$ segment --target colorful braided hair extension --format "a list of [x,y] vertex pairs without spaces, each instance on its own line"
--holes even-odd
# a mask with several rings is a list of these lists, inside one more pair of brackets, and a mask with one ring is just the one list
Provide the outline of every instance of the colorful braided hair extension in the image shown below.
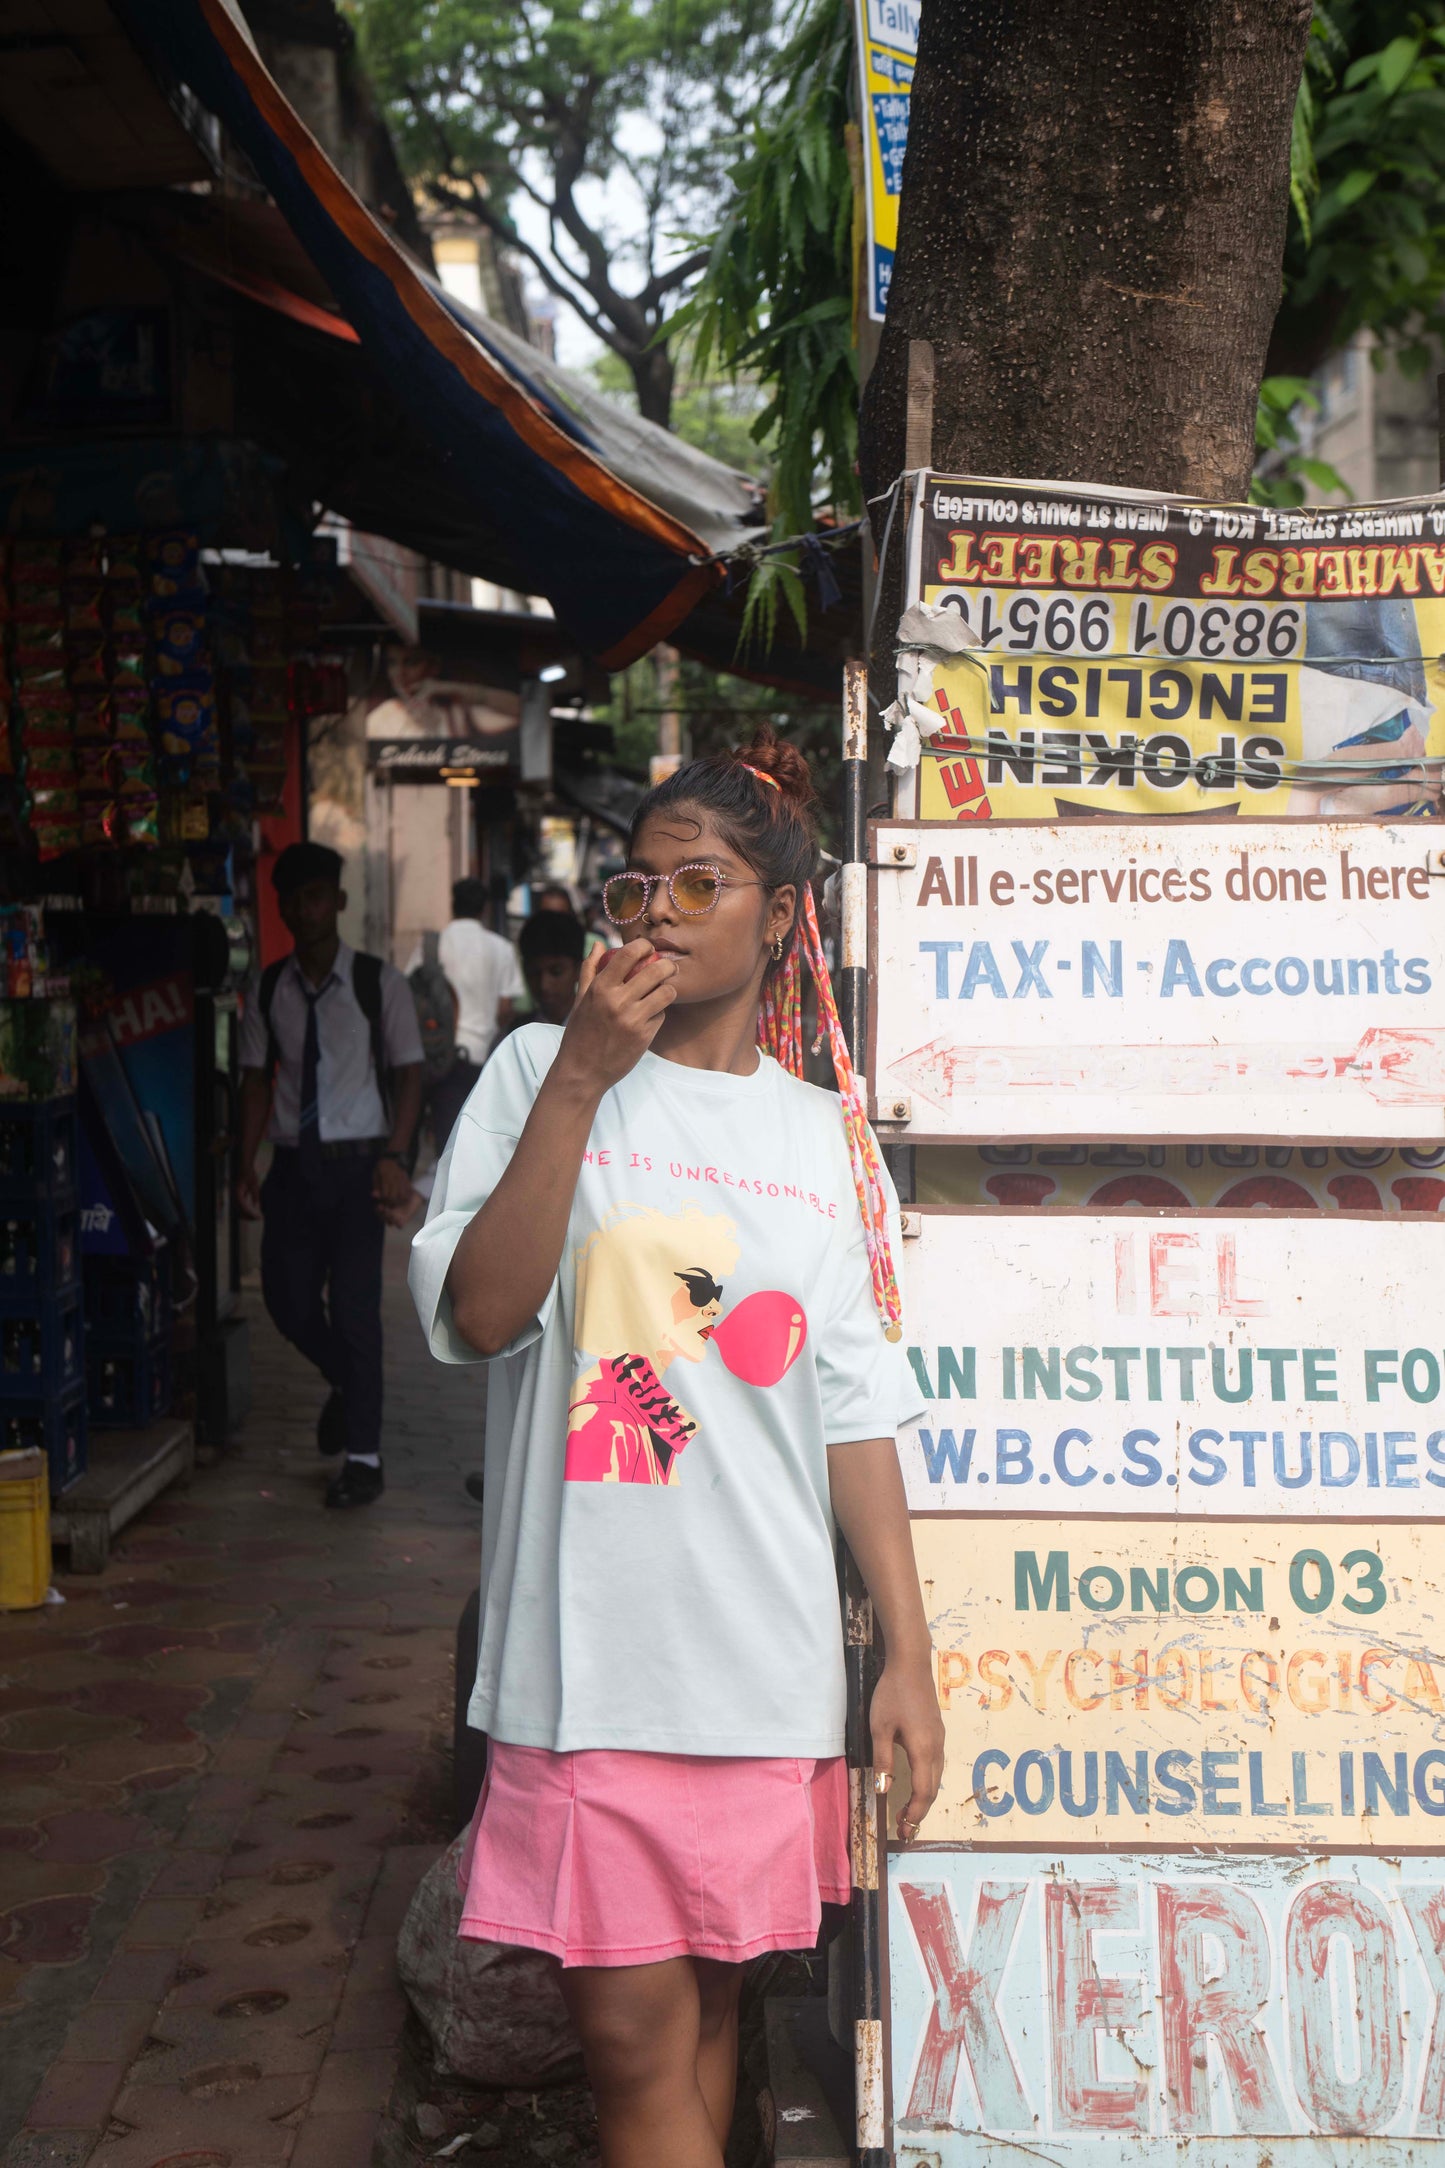
[[[887,1204],[879,1157],[839,1016],[821,940],[811,886],[804,885],[801,911],[783,962],[765,981],[759,1016],[759,1043],[791,1074],[801,1079],[804,1073],[801,1004],[801,958],[805,957],[816,989],[820,1026],[819,1043],[827,1035],[838,1087],[876,1307],[888,1340],[900,1340],[902,1309],[887,1227]],[[774,792],[780,788],[774,776],[741,760],[749,773]]]

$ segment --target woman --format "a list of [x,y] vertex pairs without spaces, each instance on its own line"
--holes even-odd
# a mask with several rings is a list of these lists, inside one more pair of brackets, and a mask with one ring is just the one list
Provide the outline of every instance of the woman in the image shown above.
[[461,1932],[556,1955],[596,2099],[605,2168],[720,2168],[734,2099],[740,1966],[762,1950],[813,1946],[822,1903],[849,1894],[843,1664],[833,1553],[836,1521],[866,1578],[888,1655],[872,1704],[873,1760],[882,1773],[902,1746],[912,1782],[900,1828],[911,1837],[938,1790],[943,1740],[893,1434],[920,1406],[896,1336],[886,1337],[873,1298],[882,1229],[865,1227],[839,1098],[798,1081],[757,1048],[759,1000],[788,966],[816,859],[806,762],[767,730],[743,756],[694,761],[648,794],[637,813],[626,872],[607,884],[606,905],[626,945],[590,962],[566,1028],[529,1025],[499,1047],[457,1125],[413,1259],[412,1286],[435,1352],[446,1361],[489,1359],[482,1633],[472,1722],[491,1736],[488,1778],[472,1834]]

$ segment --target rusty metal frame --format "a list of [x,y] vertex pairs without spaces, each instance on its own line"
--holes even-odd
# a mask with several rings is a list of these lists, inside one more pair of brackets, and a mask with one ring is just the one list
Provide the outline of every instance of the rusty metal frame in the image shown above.
[[[850,1801],[849,2015],[852,2023],[855,2078],[854,2155],[858,2168],[892,2168],[886,2061],[886,1961],[884,1943],[882,1812],[875,1781],[868,1716],[877,1671],[872,1605],[855,1563],[844,1547],[842,1564],[847,1697],[846,1744]],[[852,658],[845,664],[842,733],[844,820],[840,879],[839,1008],[854,1065],[859,1064],[866,1046],[868,952],[867,877],[867,663]]]

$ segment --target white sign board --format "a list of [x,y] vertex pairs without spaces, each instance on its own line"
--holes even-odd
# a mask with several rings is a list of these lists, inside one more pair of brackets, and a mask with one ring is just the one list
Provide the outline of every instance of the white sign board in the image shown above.
[[1020,1214],[923,1211],[909,1218],[922,1232],[903,1243],[905,1337],[926,1413],[899,1434],[910,1507],[916,1513],[1383,1519],[1445,1518],[1445,1219],[1158,1214]]
[[1344,2168],[1347,2163],[1420,2168],[1445,2129],[1445,1883],[1434,1861],[1133,1853],[1075,1859],[1039,1851],[906,1853],[890,1858],[891,2086],[897,2168],[984,2168],[1011,2157],[1067,2168],[1105,2162],[1112,2168],[1254,2168]]
[[1114,823],[984,823],[963,834],[947,823],[880,824],[873,841],[869,1078],[882,1134],[914,1140],[1247,1138],[1305,1143],[1429,1143],[1445,1137],[1445,894],[1434,828],[1411,824],[1199,822],[1121,828]]

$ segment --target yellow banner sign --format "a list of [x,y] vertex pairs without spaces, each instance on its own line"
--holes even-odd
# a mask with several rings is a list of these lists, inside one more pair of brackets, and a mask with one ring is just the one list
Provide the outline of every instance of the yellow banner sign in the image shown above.
[[1440,695],[1445,629],[1445,500],[1433,497],[1338,509],[1223,507],[1062,485],[983,482],[928,475],[916,503],[911,539],[910,594],[959,613],[976,644],[937,663],[926,696],[943,725],[925,744],[917,810],[923,819],[1056,818],[1156,814],[1360,816],[1440,811],[1445,734]]
[[868,315],[879,323],[885,318],[897,240],[899,207],[921,0],[858,0],[857,29],[860,63],[864,145],[867,250],[865,303]]
[[920,1516],[912,1524],[947,1735],[945,1786],[925,1828],[929,1841],[1093,1845],[1333,1843],[1387,1849],[1440,1846],[1445,1829],[1445,1641],[1433,1562],[1439,1535],[1407,1526],[1015,1520],[989,1523],[987,1541],[967,1540],[955,1516]]

